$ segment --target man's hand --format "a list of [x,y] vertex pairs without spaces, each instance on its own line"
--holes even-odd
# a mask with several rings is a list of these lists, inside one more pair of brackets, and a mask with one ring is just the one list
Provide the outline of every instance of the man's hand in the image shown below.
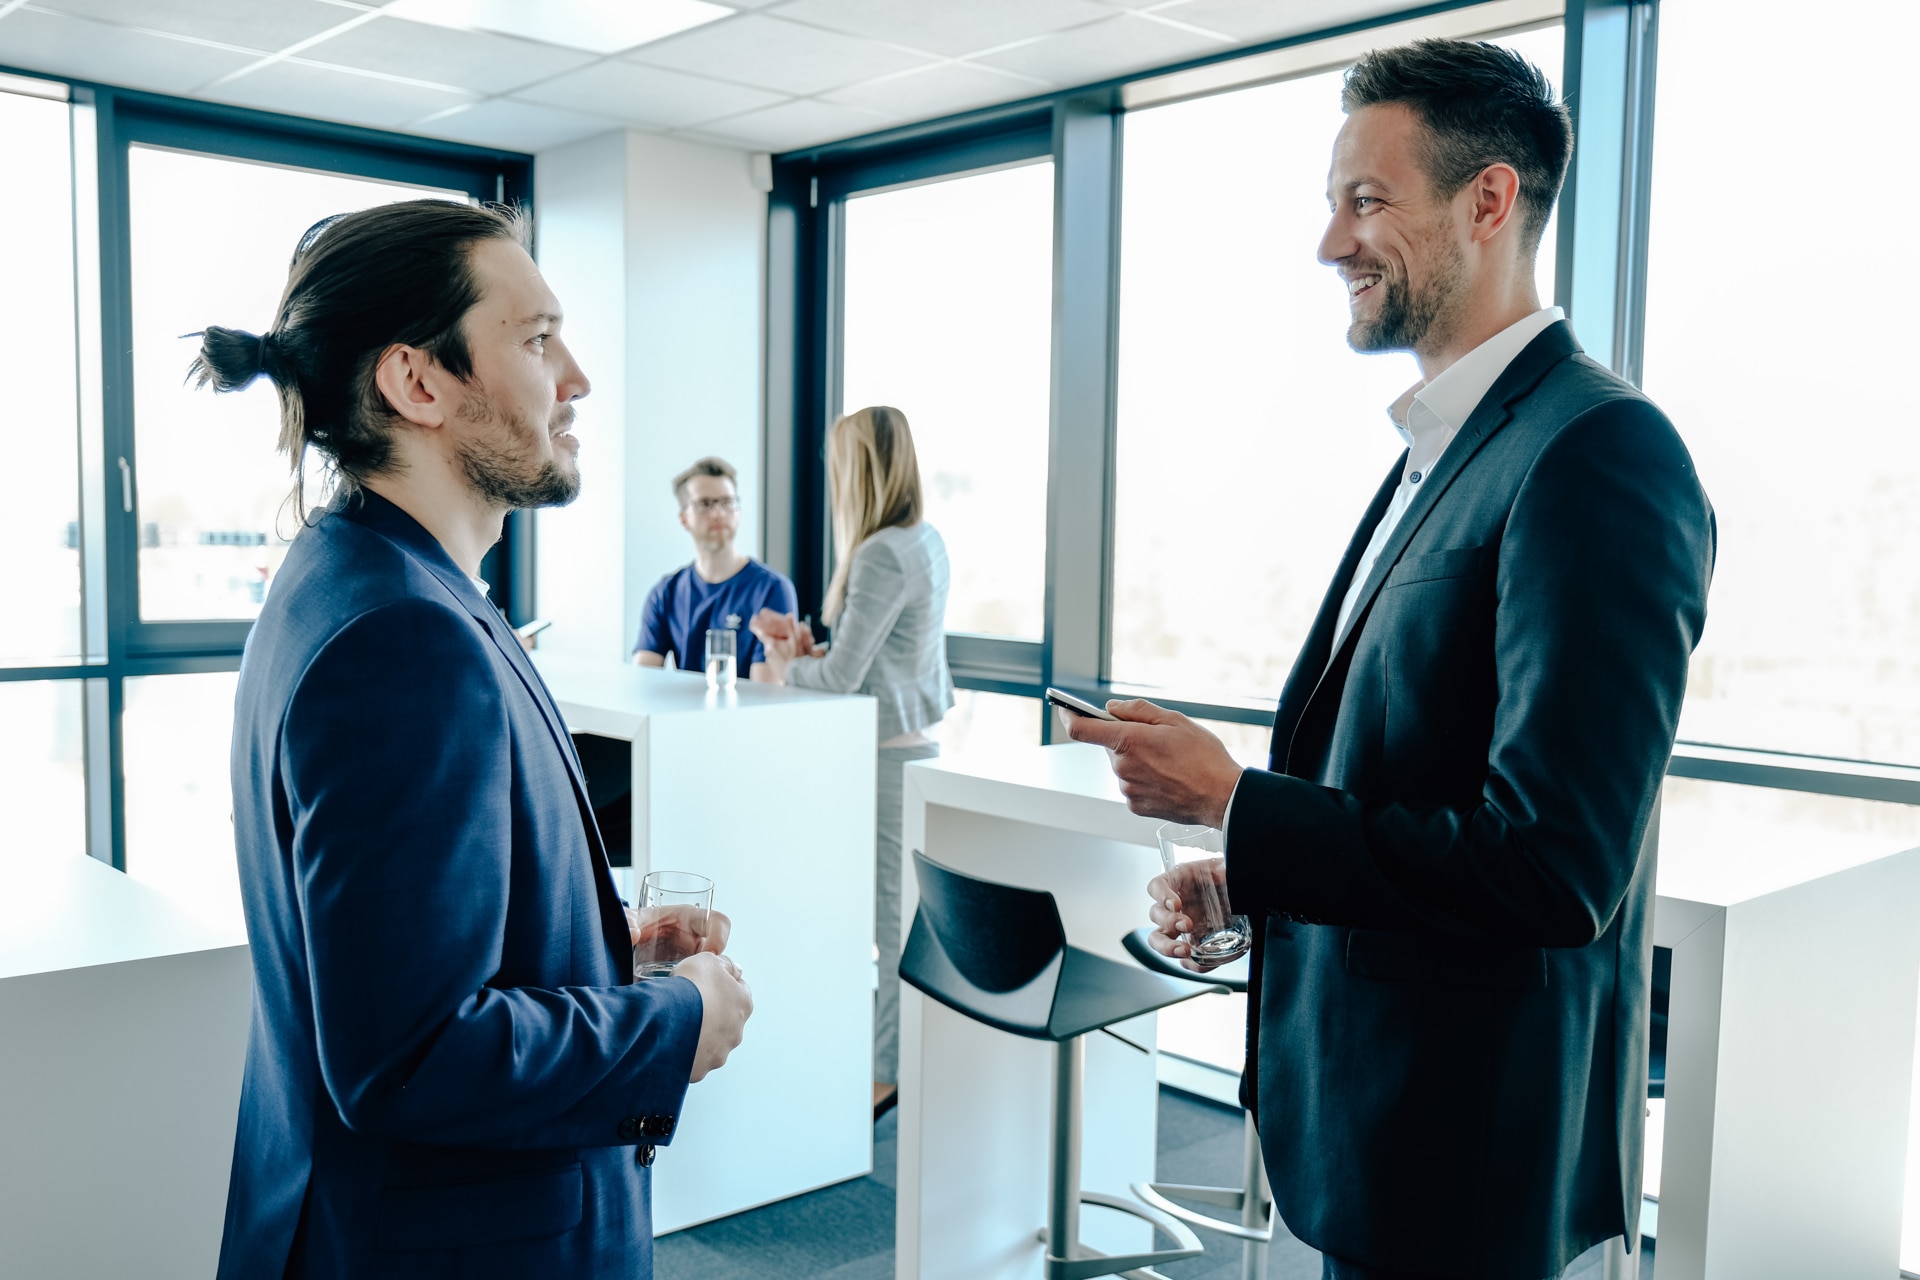
[[1105,709],[1120,719],[1120,724],[1082,716],[1069,716],[1067,728],[1071,739],[1105,746],[1131,812],[1181,823],[1220,827],[1242,770],[1217,737],[1185,716],[1146,700],[1110,700]]
[[752,993],[732,960],[715,952],[703,951],[678,964],[672,971],[673,975],[687,978],[699,989],[703,1004],[703,1017],[689,1081],[697,1083],[710,1072],[724,1065],[732,1050],[742,1042],[745,1024],[753,1010]]
[[[1149,945],[1160,954],[1179,961],[1187,969],[1202,973],[1230,960],[1208,962],[1192,959],[1190,945],[1181,937],[1199,931],[1186,903],[1205,900],[1195,889],[1201,877],[1211,877],[1216,884],[1224,885],[1225,869],[1224,858],[1179,864],[1173,871],[1154,877],[1147,886],[1152,902],[1148,916],[1157,929],[1147,936]],[[1212,921],[1215,927],[1224,922]],[[1201,928],[1210,922],[1201,921]]]
[[[730,918],[718,911],[702,911],[694,906],[667,906],[642,909],[625,907],[632,945],[638,949],[644,941],[664,955],[691,955],[701,951],[723,953],[730,936]],[[705,916],[705,932],[700,930],[701,916]]]

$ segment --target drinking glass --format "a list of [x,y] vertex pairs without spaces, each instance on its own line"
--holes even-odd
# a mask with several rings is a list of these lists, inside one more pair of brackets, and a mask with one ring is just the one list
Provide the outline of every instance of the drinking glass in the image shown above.
[[707,683],[712,690],[735,687],[737,675],[737,633],[730,629],[711,629],[706,632],[705,665]]
[[1213,827],[1167,823],[1157,830],[1163,866],[1170,877],[1183,865],[1195,868],[1175,884],[1182,900],[1182,911],[1194,924],[1193,932],[1181,936],[1189,945],[1189,958],[1209,967],[1237,959],[1251,948],[1251,927],[1247,915],[1232,914],[1225,878],[1223,832]]
[[634,947],[635,977],[646,978],[666,975],[681,961],[697,953],[709,931],[713,896],[713,881],[695,873],[676,871],[651,871],[643,878],[641,899],[642,938]]

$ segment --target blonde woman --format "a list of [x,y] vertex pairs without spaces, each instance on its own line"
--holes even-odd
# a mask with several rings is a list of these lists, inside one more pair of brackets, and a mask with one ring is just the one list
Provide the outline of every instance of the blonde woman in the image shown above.
[[902,783],[905,763],[938,755],[938,743],[927,733],[955,702],[944,648],[944,615],[949,585],[949,565],[942,537],[923,518],[924,500],[916,453],[906,417],[899,409],[876,405],[844,416],[831,427],[827,447],[829,495],[837,558],[821,615],[833,631],[831,650],[814,644],[810,632],[793,618],[762,610],[753,623],[773,679],[808,689],[871,695],[879,701],[876,866],[876,940],[879,952],[879,985],[875,1021],[874,1071],[876,1116],[891,1105],[897,1078],[900,921]]

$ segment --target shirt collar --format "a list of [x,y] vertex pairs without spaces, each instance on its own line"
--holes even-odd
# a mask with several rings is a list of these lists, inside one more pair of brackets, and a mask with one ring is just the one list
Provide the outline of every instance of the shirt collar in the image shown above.
[[1551,305],[1528,315],[1484,341],[1429,382],[1416,383],[1394,401],[1387,411],[1396,429],[1411,450],[1432,442],[1449,440],[1465,422],[1514,358],[1547,327],[1565,318],[1563,310]]

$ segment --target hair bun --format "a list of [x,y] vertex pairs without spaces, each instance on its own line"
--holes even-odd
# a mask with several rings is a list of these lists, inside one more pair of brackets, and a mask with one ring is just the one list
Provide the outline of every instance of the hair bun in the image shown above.
[[211,384],[217,392],[240,390],[269,370],[271,335],[256,335],[246,331],[215,326],[210,326],[196,335],[201,338],[201,349],[189,371],[188,377],[198,388]]

